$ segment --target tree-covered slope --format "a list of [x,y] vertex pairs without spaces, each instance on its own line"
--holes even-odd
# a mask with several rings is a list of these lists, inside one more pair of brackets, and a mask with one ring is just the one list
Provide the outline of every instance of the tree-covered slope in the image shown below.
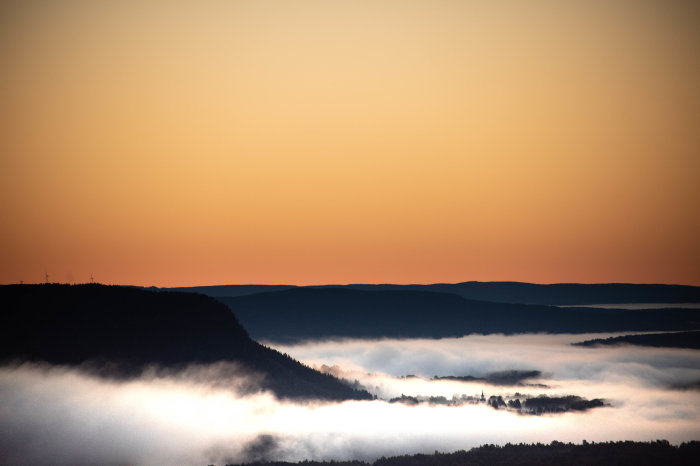
[[678,466],[695,465],[700,454],[700,442],[694,441],[675,446],[664,440],[659,440],[652,442],[638,442],[626,441],[595,443],[589,443],[584,440],[583,444],[564,443],[555,441],[549,444],[507,444],[503,446],[485,445],[466,451],[460,451],[449,453],[419,454],[388,457],[383,457],[371,463],[360,461],[307,461],[296,463],[277,461],[256,461],[244,464],[250,466],[323,466],[327,465],[346,466],[528,466],[606,466],[637,465],[641,466],[674,465]]
[[3,304],[0,314],[0,361],[44,361],[52,364],[83,365],[87,363],[107,371],[107,375],[126,376],[135,375],[150,364],[168,368],[180,368],[193,363],[235,362],[250,370],[264,375],[262,386],[283,397],[309,397],[331,399],[356,399],[371,398],[368,393],[353,390],[334,377],[313,370],[276,351],[265,347],[252,340],[227,307],[213,298],[193,293],[160,292],[128,287],[93,285],[12,285],[0,286],[0,300]]

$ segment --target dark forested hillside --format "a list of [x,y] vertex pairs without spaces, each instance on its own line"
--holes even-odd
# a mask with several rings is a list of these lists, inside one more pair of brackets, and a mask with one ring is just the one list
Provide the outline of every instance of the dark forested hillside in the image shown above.
[[136,375],[149,364],[178,369],[192,363],[236,362],[251,370],[264,375],[263,386],[284,397],[311,397],[331,399],[371,399],[368,393],[353,390],[333,377],[313,370],[276,351],[265,347],[252,340],[227,307],[214,299],[200,294],[151,291],[127,287],[95,285],[54,285],[0,285],[0,300],[2,307],[0,314],[0,360],[6,363],[13,361],[44,361],[52,364],[73,365],[89,364],[109,371],[107,375],[120,376]]
[[666,465],[671,466],[695,465],[700,454],[700,442],[694,441],[675,446],[666,441],[660,440],[653,442],[634,442],[630,441],[597,443],[569,444],[554,441],[550,444],[508,444],[504,446],[486,445],[469,450],[450,453],[419,454],[381,458],[372,463],[353,461],[334,461],[330,462],[308,461],[300,463],[278,462],[259,462],[245,463],[250,466],[291,466],[295,465],[316,466],[328,465],[343,466],[531,466],[617,466],[625,465],[650,466]]
[[575,333],[624,331],[683,330],[700,328],[700,309],[631,310],[584,308],[562,308],[550,306],[514,304],[470,300],[455,294],[406,290],[378,291],[366,291],[347,288],[300,288],[235,297],[223,297],[218,299],[227,304],[254,338],[276,341],[293,341],[312,338],[347,337],[369,338],[390,337],[455,337],[473,333],[521,333],[530,332]]

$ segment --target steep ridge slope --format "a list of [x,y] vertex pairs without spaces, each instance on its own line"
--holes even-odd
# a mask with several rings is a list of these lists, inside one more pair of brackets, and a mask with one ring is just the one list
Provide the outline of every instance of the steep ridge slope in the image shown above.
[[134,376],[150,365],[176,369],[195,363],[234,362],[253,372],[264,375],[261,387],[273,391],[281,397],[339,399],[367,399],[372,397],[366,392],[356,391],[331,376],[317,372],[272,349],[263,346],[252,340],[227,307],[213,298],[191,293],[159,292],[127,287],[96,285],[52,285],[0,285],[0,302],[4,303],[0,316],[0,358],[3,362],[38,361],[71,366],[88,364],[102,369],[103,375],[123,377]]

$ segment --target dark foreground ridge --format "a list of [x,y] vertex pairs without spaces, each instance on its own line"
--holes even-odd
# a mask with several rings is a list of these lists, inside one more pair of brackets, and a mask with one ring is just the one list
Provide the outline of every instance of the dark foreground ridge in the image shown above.
[[504,446],[486,445],[469,450],[450,453],[419,454],[381,458],[371,463],[360,461],[334,461],[330,462],[306,461],[299,463],[277,462],[253,462],[244,464],[259,466],[290,466],[294,465],[317,466],[327,465],[342,466],[528,466],[546,466],[550,465],[567,466],[614,466],[627,465],[654,466],[661,465],[676,466],[695,465],[700,454],[700,442],[694,441],[675,446],[664,440],[659,440],[652,442],[634,442],[630,441],[595,443],[589,443],[584,440],[582,444],[563,443],[555,441],[550,444],[508,444]]
[[553,306],[500,303],[467,299],[456,294],[407,290],[366,291],[348,288],[299,288],[242,296],[217,298],[229,306],[253,338],[284,342],[337,337],[364,338],[432,338],[457,337],[474,333],[584,333],[626,331],[688,330],[700,328],[700,309],[647,309],[641,310],[582,308],[562,308]]
[[79,285],[48,284],[44,285],[0,285],[0,340],[0,363],[33,361],[95,369],[100,375],[111,377],[134,377],[150,366],[177,370],[192,364],[205,364],[223,361],[240,364],[244,369],[263,375],[262,388],[271,390],[281,397],[339,400],[350,399],[371,399],[370,393],[352,389],[334,377],[314,370],[278,352],[253,341],[226,306],[212,298],[200,294],[150,291],[136,288],[93,284]]
[[630,335],[600,339],[593,339],[575,343],[572,345],[581,346],[618,345],[624,344],[662,348],[675,348],[700,349],[700,331],[690,331],[688,332],[658,333],[654,334]]

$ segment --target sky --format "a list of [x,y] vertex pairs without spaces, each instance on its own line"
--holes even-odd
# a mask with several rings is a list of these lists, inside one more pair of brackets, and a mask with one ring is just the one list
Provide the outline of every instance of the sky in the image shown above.
[[479,281],[678,283],[700,285],[700,8],[693,1],[332,1],[23,1],[0,1],[0,283],[55,281],[107,283],[170,286],[252,283],[414,283]]

